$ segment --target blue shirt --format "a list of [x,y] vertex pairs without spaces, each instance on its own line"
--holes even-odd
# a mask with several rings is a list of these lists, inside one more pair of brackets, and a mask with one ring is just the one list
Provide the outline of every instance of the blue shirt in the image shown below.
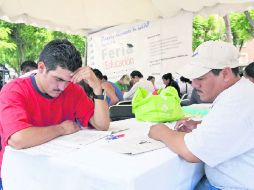
[[[112,82],[108,81],[114,88],[115,89],[115,93],[117,97],[119,100],[119,101],[123,101],[123,95],[120,89]],[[110,105],[111,100],[110,99],[107,95],[106,98],[108,105]]]

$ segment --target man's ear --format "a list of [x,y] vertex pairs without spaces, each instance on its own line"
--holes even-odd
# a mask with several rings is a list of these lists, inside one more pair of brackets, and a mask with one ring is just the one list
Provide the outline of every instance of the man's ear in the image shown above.
[[45,66],[44,62],[39,62],[38,65],[38,73],[43,73],[44,70],[46,70],[46,66]]
[[226,83],[227,82],[231,80],[233,75],[234,75],[232,69],[229,67],[224,68],[221,72],[223,77],[223,79]]

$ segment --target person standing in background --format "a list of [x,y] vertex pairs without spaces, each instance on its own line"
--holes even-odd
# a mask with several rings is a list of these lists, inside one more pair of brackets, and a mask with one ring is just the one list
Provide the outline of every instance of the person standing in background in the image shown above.
[[106,95],[106,98],[108,105],[109,106],[117,104],[118,102],[123,100],[123,96],[122,93],[118,87],[113,83],[109,81],[104,81],[103,79],[103,75],[100,70],[96,69],[93,69],[93,71],[97,77],[100,81],[102,88],[104,91]]
[[152,82],[153,86],[154,86],[154,90],[158,90],[157,89],[155,85],[155,77],[153,76],[148,76],[147,80],[151,82]]
[[244,71],[244,76],[250,80],[250,81],[254,83],[254,62],[251,63],[247,66],[246,67]]
[[164,74],[162,77],[163,83],[165,84],[165,88],[169,86],[170,86],[174,87],[177,91],[178,92],[178,96],[181,97],[180,88],[176,81],[174,80],[172,74],[170,73],[166,73],[168,74]]
[[136,91],[139,87],[141,87],[147,90],[152,93],[154,90],[154,88],[152,82],[148,81],[144,79],[142,74],[140,74],[142,73],[136,70],[135,70],[131,72],[130,77],[131,75],[131,80],[133,84],[132,88],[127,92],[125,92],[123,96],[124,98],[124,100],[131,100],[133,97]]
[[130,79],[128,75],[124,75],[120,78],[121,79],[116,82],[115,83],[115,84],[121,91],[123,93],[128,91]]
[[22,63],[20,68],[21,72],[21,75],[25,75],[23,74],[30,72],[34,70],[37,70],[37,65],[34,61],[30,60],[28,60],[23,62]]
[[183,99],[183,96],[186,95],[186,98],[184,98],[185,99],[187,98],[190,99],[193,89],[192,85],[191,84],[191,80],[188,79],[182,76],[181,75],[179,84],[181,96]]

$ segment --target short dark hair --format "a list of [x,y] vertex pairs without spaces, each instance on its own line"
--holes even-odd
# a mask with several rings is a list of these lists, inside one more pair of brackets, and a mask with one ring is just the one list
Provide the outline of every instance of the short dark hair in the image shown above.
[[39,62],[44,62],[44,63],[46,67],[47,71],[54,70],[59,66],[64,69],[67,69],[73,72],[75,71],[82,66],[82,62],[80,52],[76,49],[74,45],[66,39],[55,39],[57,40],[53,40],[47,44],[46,45],[42,51],[39,57]]
[[170,73],[166,73],[168,74],[164,74],[162,77],[162,79],[167,80],[171,80],[169,81],[173,80],[172,74]]
[[[231,69],[235,76],[238,76],[240,73],[239,67],[234,67],[236,68],[231,68]],[[219,74],[222,70],[223,69],[212,69],[211,71],[214,75],[218,76]]]
[[133,71],[132,71],[130,75],[132,77],[130,78],[135,78],[135,76],[140,77],[138,78],[143,78],[143,75],[141,74],[142,73],[136,70],[135,70]]
[[37,69],[37,65],[34,61],[30,60],[29,60],[22,62],[22,63],[20,67],[20,68],[21,71],[25,71],[26,67],[30,67],[36,69]]
[[103,75],[103,79],[107,81],[108,79],[107,75]]
[[101,80],[103,79],[103,75],[100,70],[96,69],[92,69],[97,78]]
[[153,79],[155,79],[155,77],[153,76],[148,76],[147,80],[149,81]]
[[191,80],[182,76],[180,77],[180,81],[182,81],[182,82],[191,84]]
[[251,63],[247,66],[246,67],[244,71],[247,76],[254,78],[254,62]]

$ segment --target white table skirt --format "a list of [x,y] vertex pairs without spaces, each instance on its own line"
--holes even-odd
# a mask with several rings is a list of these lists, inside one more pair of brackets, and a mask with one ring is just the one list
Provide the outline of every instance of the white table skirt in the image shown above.
[[[42,155],[33,155],[7,147],[4,156],[2,167],[2,177],[4,190],[95,190],[186,190],[192,190],[203,175],[203,164],[198,164],[188,163],[172,152],[168,148],[164,148],[146,153],[135,155],[128,155],[116,153],[102,148],[101,145],[106,143],[104,138],[95,143],[90,144],[76,152],[65,156],[64,159]],[[119,125],[130,125],[137,130],[129,130],[133,135],[141,132],[147,133],[150,124],[138,122],[135,119],[121,120],[113,123]],[[146,130],[139,130],[144,127],[146,127]]]

